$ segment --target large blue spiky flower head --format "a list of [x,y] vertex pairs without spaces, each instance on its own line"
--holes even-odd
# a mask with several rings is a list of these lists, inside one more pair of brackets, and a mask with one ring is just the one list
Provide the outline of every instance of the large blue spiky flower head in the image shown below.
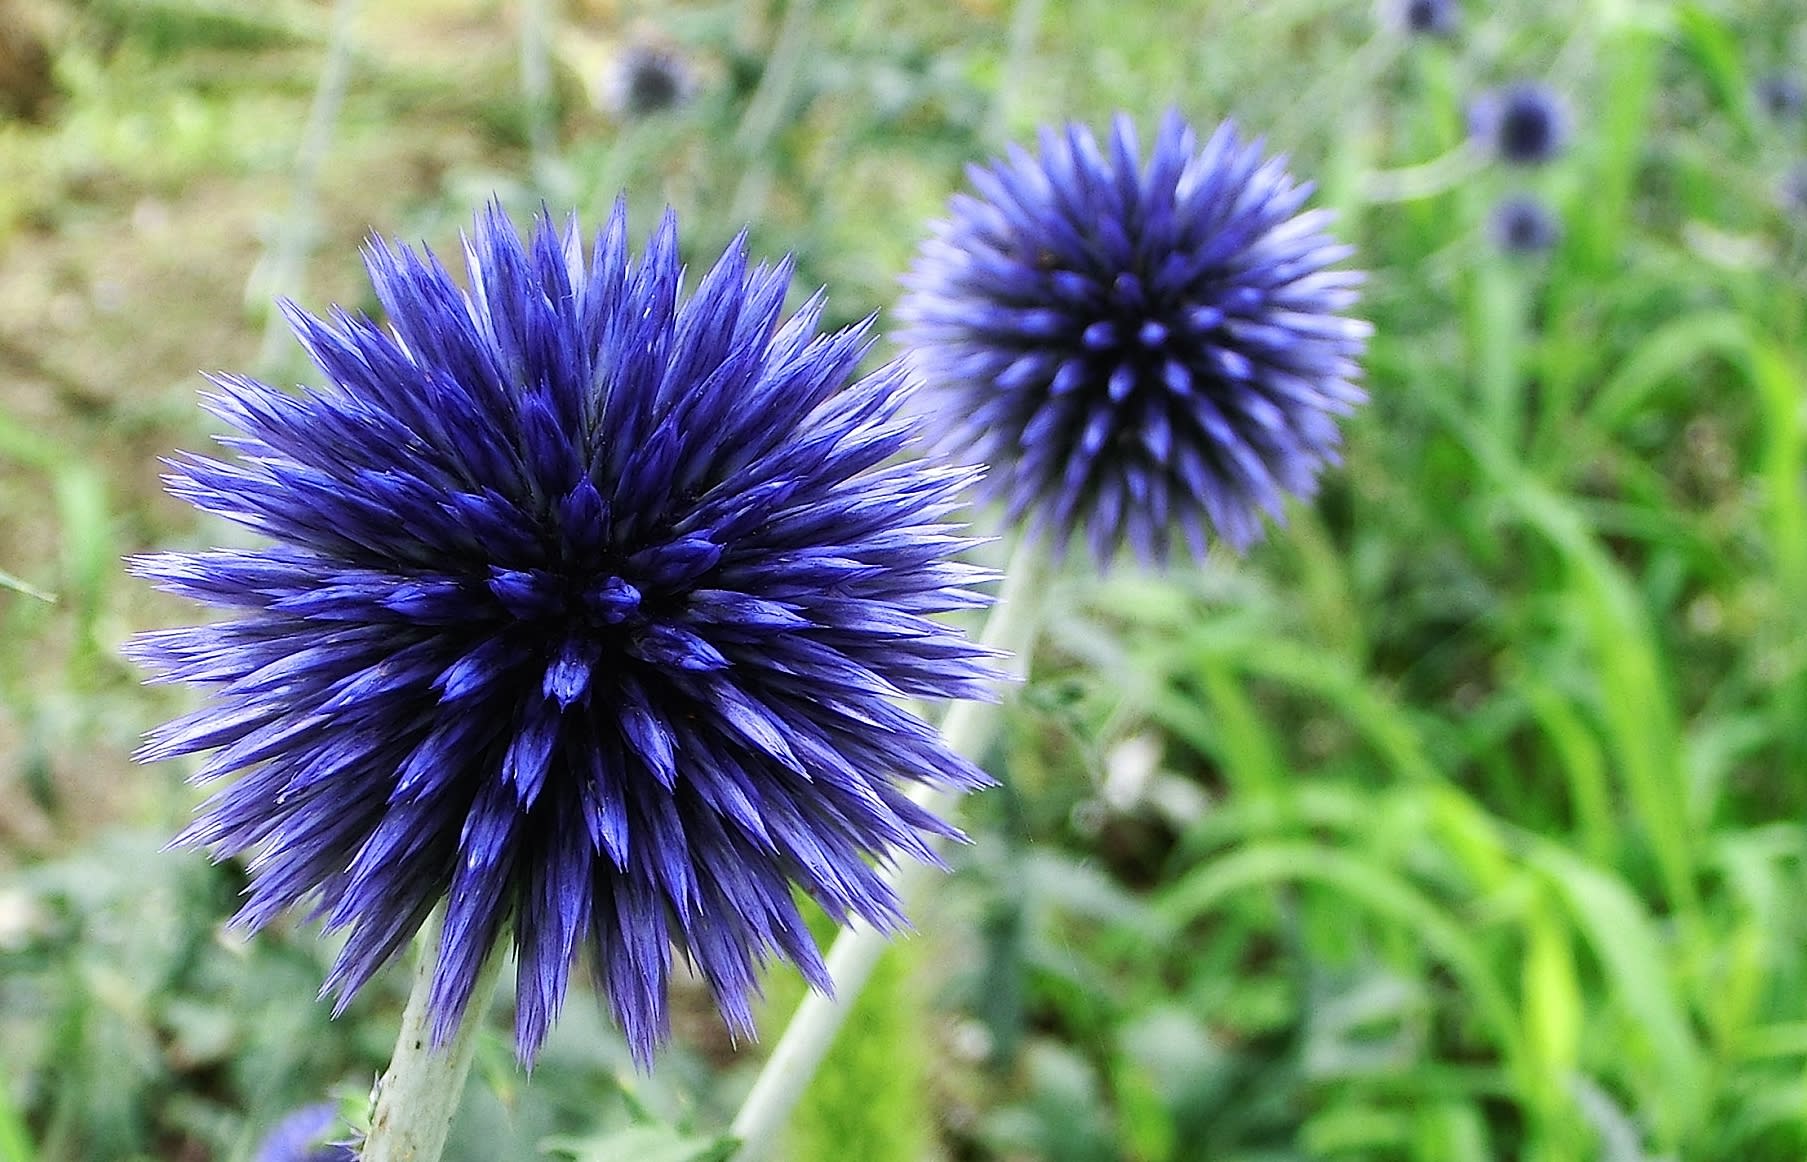
[[465,244],[468,290],[431,257],[375,241],[366,260],[389,326],[336,311],[329,320],[289,312],[327,385],[292,396],[244,378],[220,377],[209,408],[234,429],[232,460],[191,456],[172,464],[174,494],[274,540],[263,548],[152,555],[135,567],[167,590],[234,611],[230,621],[146,635],[136,654],[167,677],[212,688],[205,707],[152,733],[144,759],[214,750],[197,777],[240,776],[206,804],[184,838],[225,855],[254,852],[242,922],[254,927],[307,900],[346,938],[325,986],[345,1003],[445,903],[431,1002],[439,1037],[457,1027],[483,963],[508,933],[517,958],[517,1041],[530,1061],[561,1004],[573,960],[587,947],[598,985],[643,1064],[664,1035],[674,944],[707,982],[735,1033],[750,1035],[757,966],[777,955],[826,988],[826,973],[792,896],[797,885],[833,915],[895,928],[902,916],[879,867],[899,856],[933,860],[930,839],[954,833],[905,794],[910,784],[969,789],[985,778],[900,701],[984,696],[990,654],[929,615],[986,602],[968,586],[990,576],[953,558],[971,543],[943,520],[976,473],[903,456],[917,440],[906,375],[896,363],[851,382],[868,344],[865,326],[819,334],[820,295],[783,322],[790,264],[750,269],[738,241],[685,298],[674,219],[668,214],[635,263],[619,205],[586,261],[580,235],[542,219],[525,243],[498,209],[481,218]]
[[1337,459],[1338,418],[1365,398],[1353,382],[1369,328],[1344,314],[1354,303],[1360,275],[1336,267],[1351,251],[1325,233],[1329,212],[1302,210],[1311,191],[1226,122],[1202,145],[1178,113],[1167,114],[1144,164],[1131,119],[1119,114],[1105,146],[1080,124],[1042,132],[1038,157],[1013,146],[1007,157],[968,171],[977,195],[959,194],[918,254],[901,307],[907,348],[930,387],[928,398],[943,447],[990,463],[984,493],[1061,548],[1081,526],[1100,564],[1127,542],[1145,561],[1166,559],[1175,526],[1200,558],[1212,536],[1243,550],[1263,533],[1262,513],[1279,516],[1285,494],[1310,494],[1323,467]]

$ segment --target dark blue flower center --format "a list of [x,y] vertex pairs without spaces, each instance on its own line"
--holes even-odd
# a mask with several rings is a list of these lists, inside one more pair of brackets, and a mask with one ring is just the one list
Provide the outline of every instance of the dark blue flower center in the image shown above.
[[543,694],[565,708],[588,697],[593,670],[604,657],[642,662],[656,671],[712,671],[727,668],[728,662],[712,644],[682,626],[689,606],[722,556],[721,547],[702,537],[678,537],[591,565],[573,561],[554,569],[491,567],[486,585],[505,624],[498,629],[513,645],[508,651],[522,665],[544,665]]
[[1087,364],[1096,380],[1104,383],[1111,402],[1119,404],[1139,395],[1151,406],[1170,395],[1188,395],[1196,383],[1208,390],[1219,377],[1217,368],[1196,365],[1202,357],[1207,364],[1222,338],[1227,315],[1224,305],[1210,305],[1202,301],[1213,297],[1209,287],[1196,284],[1162,294],[1158,281],[1127,271],[1116,276],[1098,306],[1102,318],[1084,327],[1077,356]]
[[1450,6],[1450,0],[1409,0],[1405,10],[1407,26],[1411,31],[1421,33],[1442,33],[1452,22],[1453,13]]
[[667,109],[676,104],[682,93],[682,82],[674,62],[660,53],[639,56],[633,63],[629,72],[627,91],[628,111],[637,115],[645,115]]
[[1552,151],[1556,132],[1554,111],[1546,101],[1529,95],[1521,95],[1507,103],[1502,113],[1499,129],[1500,151],[1509,158],[1527,160],[1541,159]]
[[619,625],[640,615],[643,601],[641,591],[623,578],[605,573],[586,581],[539,569],[520,570],[492,568],[488,588],[504,610],[522,622],[549,622],[566,627],[598,630]]

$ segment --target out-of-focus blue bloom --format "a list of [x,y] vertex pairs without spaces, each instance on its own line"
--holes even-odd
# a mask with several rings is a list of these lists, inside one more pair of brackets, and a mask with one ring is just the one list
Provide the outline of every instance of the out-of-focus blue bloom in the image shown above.
[[327,1103],[301,1109],[285,1117],[263,1141],[254,1156],[254,1162],[357,1162],[357,1154],[349,1144],[325,1142],[338,1123],[338,1111],[335,1105]]
[[798,884],[833,916],[894,928],[903,918],[878,866],[900,857],[934,860],[928,839],[954,831],[905,797],[906,784],[970,789],[986,778],[897,700],[984,697],[990,654],[929,615],[988,601],[968,587],[990,574],[951,559],[971,544],[944,520],[977,472],[902,458],[918,441],[901,364],[849,383],[870,344],[864,326],[820,335],[821,296],[782,321],[791,265],[751,268],[738,241],[685,298],[674,217],[668,214],[636,263],[619,204],[586,263],[582,238],[543,219],[525,243],[498,209],[481,218],[466,243],[467,291],[432,257],[374,242],[366,258],[388,326],[336,311],[328,322],[290,308],[291,321],[328,382],[297,397],[239,377],[220,377],[209,408],[234,429],[235,458],[186,457],[172,466],[173,494],[275,540],[269,547],[147,556],[135,569],[167,590],[237,613],[225,622],[146,635],[135,648],[146,665],[213,690],[207,706],[151,733],[144,760],[214,750],[197,778],[240,777],[206,804],[183,838],[224,855],[254,851],[242,923],[254,928],[305,900],[347,937],[326,985],[342,1006],[446,902],[431,1003],[438,1037],[457,1027],[483,963],[508,932],[517,957],[517,1046],[531,1060],[561,1005],[572,963],[584,948],[637,1057],[646,1063],[665,1033],[672,944],[702,973],[735,1033],[750,1035],[757,968],[776,955],[825,987],[825,970],[792,896]]
[[1754,87],[1759,106],[1771,117],[1777,120],[1786,120],[1798,117],[1807,109],[1807,88],[1798,76],[1788,73],[1776,73],[1761,78]]
[[1536,165],[1551,161],[1566,148],[1571,132],[1570,113],[1564,100],[1548,87],[1535,83],[1524,82],[1478,96],[1469,107],[1469,125],[1471,136],[1504,162],[1515,165]]
[[1539,253],[1553,248],[1561,239],[1561,223],[1544,203],[1531,195],[1518,194],[1506,197],[1497,204],[1489,218],[1489,232],[1495,244],[1508,253],[1522,254]]
[[1175,526],[1200,557],[1212,535],[1241,550],[1260,538],[1263,513],[1279,515],[1285,494],[1309,494],[1340,443],[1337,419],[1366,397],[1352,382],[1370,327],[1348,316],[1360,275],[1334,267],[1351,253],[1326,233],[1329,211],[1302,211],[1311,190],[1226,123],[1202,145],[1178,113],[1167,115],[1144,163],[1131,119],[1120,115],[1104,144],[1082,125],[1042,132],[1038,157],[1014,146],[1007,157],[968,171],[978,196],[959,195],[918,254],[900,310],[912,359],[925,375],[942,446],[990,463],[985,492],[1060,548],[1082,527],[1100,563],[1127,542],[1143,560],[1165,560]]
[[1452,37],[1459,31],[1461,22],[1461,8],[1457,0],[1387,0],[1393,19],[1402,30],[1415,35],[1447,38]]
[[689,99],[695,88],[695,77],[687,59],[673,48],[657,44],[640,43],[629,45],[613,63],[605,81],[604,90],[610,111],[620,117],[646,117],[672,108]]
[[1788,214],[1807,216],[1807,162],[1797,162],[1782,174],[1776,189],[1776,198],[1781,209]]

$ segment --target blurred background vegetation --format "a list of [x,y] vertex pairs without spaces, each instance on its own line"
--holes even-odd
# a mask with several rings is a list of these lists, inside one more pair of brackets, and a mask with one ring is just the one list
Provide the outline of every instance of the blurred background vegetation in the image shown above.
[[[756,253],[797,252],[803,289],[826,283],[837,322],[889,307],[909,255],[968,164],[1047,121],[1178,107],[1204,124],[1232,115],[1314,175],[1370,271],[1371,404],[1347,429],[1347,466],[1247,560],[1095,579],[1074,567],[1052,587],[1034,667],[989,764],[1005,784],[968,805],[973,844],[898,951],[800,1118],[787,1158],[1084,1162],[1778,1160],[1807,1156],[1807,420],[1807,124],[1765,85],[1807,71],[1807,25],[1793,0],[1470,2],[1453,40],[1407,38],[1364,0],[754,0],[748,3],[500,0],[0,0],[0,1162],[243,1159],[287,1109],[338,1095],[354,1106],[388,1055],[405,973],[372,988],[336,1023],[313,997],[330,952],[301,920],[248,941],[224,930],[242,873],[163,846],[195,802],[178,768],[135,769],[126,754],[179,696],[143,690],[118,650],[129,633],[190,615],[121,578],[121,555],[227,538],[158,491],[158,456],[206,443],[198,371],[232,368],[291,383],[310,374],[271,317],[271,297],[370,307],[355,249],[371,230],[449,248],[478,205],[576,207],[592,225],[624,189],[642,236],[668,202],[697,261],[750,223]],[[548,1156],[683,1162],[727,1122],[761,1051],[727,1043],[701,989],[684,986],[677,1049],[641,1078],[588,997],[577,995],[532,1077],[515,1070],[503,1012],[483,1044],[452,1154],[469,1162]],[[1573,148],[1539,171],[1502,172],[1464,146],[1464,106],[1477,91],[1524,77],[1557,87],[1576,112]],[[1563,239],[1548,255],[1507,257],[1490,245],[1486,219],[1500,197],[1529,191],[1556,210]],[[767,1024],[774,1034],[799,986],[777,980]]]

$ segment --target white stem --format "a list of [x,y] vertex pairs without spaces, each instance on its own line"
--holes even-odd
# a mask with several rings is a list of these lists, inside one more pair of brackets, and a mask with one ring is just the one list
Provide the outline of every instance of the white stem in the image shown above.
[[433,1046],[430,997],[444,909],[442,905],[423,928],[419,943],[419,959],[392,1062],[378,1085],[369,1135],[359,1154],[361,1162],[436,1162],[440,1157],[472,1063],[476,1035],[493,994],[505,954],[499,942],[485,962],[458,1029],[447,1043]]
[[[841,932],[825,958],[834,993],[809,992],[787,1026],[735,1118],[729,1134],[740,1141],[734,1162],[754,1162],[766,1156],[804,1093],[890,940],[884,933],[867,925],[854,923]],[[984,644],[1011,651],[1018,676],[1025,672],[1037,621],[1037,549],[1026,538],[1013,554],[999,599],[990,612],[980,639]],[[990,743],[999,718],[999,705],[965,700],[952,705],[940,729],[944,743],[956,753],[978,760]],[[890,876],[892,888],[905,903],[930,869],[911,860],[896,866]],[[916,803],[945,816],[955,801],[947,792],[919,787],[910,796]]]
[[1474,144],[1464,143],[1434,159],[1414,165],[1387,170],[1377,170],[1364,175],[1360,191],[1362,199],[1369,204],[1403,203],[1438,196],[1472,179],[1482,168],[1484,160]]

